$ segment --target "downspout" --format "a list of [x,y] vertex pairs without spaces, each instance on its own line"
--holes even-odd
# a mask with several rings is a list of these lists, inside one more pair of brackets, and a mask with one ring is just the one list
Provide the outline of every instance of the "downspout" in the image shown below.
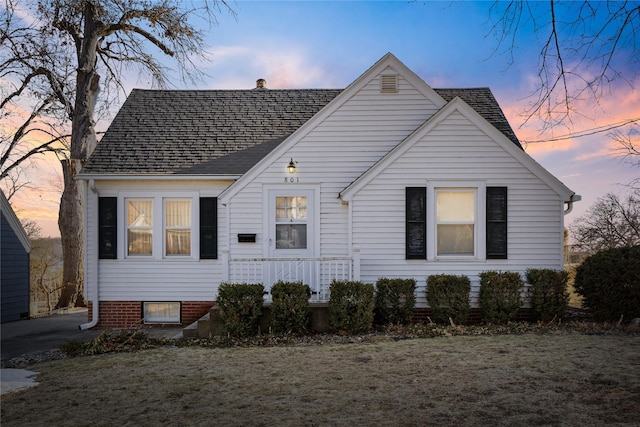
[[564,202],[567,203],[567,207],[563,212],[564,216],[568,214],[572,211],[573,207],[573,203],[581,200],[581,196],[574,193],[570,197],[569,201]]
[[[98,280],[96,280],[96,287],[93,300],[92,301],[92,321],[90,322],[79,325],[79,330],[84,330],[92,328],[96,326],[98,322],[99,318],[99,309],[98,286]],[[90,179],[88,183],[88,187],[93,194],[98,194],[97,188],[95,187],[95,183],[93,179]],[[87,216],[88,202],[88,190],[86,196],[86,202],[84,208],[84,218],[88,217]],[[87,236],[87,230],[84,226],[84,232],[85,234],[84,243],[86,249]],[[85,264],[85,285],[87,282],[87,269]],[[96,273],[98,268],[98,263],[96,263]]]

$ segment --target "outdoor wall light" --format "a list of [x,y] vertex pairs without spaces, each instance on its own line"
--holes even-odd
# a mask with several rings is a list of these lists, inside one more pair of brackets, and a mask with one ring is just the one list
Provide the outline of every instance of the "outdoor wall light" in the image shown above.
[[295,163],[292,158],[291,159],[287,167],[287,171],[291,174],[293,175],[296,171],[296,167]]

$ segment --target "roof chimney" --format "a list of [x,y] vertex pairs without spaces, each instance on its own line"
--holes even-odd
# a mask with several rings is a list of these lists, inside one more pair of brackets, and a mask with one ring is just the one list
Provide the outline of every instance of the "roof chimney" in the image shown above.
[[256,81],[256,89],[266,89],[266,80],[261,78]]

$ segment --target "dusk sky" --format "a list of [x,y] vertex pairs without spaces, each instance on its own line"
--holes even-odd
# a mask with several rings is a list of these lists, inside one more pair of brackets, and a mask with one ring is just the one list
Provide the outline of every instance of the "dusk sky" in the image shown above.
[[[571,124],[541,133],[541,122],[532,119],[524,125],[525,118],[522,114],[534,99],[528,96],[536,90],[541,39],[548,36],[547,32],[535,34],[531,25],[515,41],[514,64],[504,52],[494,52],[499,37],[491,33],[490,2],[358,1],[318,1],[308,2],[240,1],[230,4],[237,13],[236,17],[223,10],[218,17],[218,25],[209,30],[207,40],[211,62],[201,64],[208,77],[196,85],[175,84],[175,88],[226,89],[251,89],[258,78],[266,79],[268,88],[345,88],[389,51],[433,88],[490,87],[528,153],[583,199],[565,219],[565,226],[585,212],[598,198],[609,192],[624,193],[626,184],[640,176],[640,169],[611,154],[618,146],[607,137],[607,132],[594,133],[600,127],[640,118],[640,78],[634,76],[632,81],[614,80],[597,103],[591,98],[575,105],[577,112]],[[30,173],[35,188],[13,201],[19,215],[37,221],[46,236],[58,236],[57,220],[61,173],[55,161],[41,162]],[[616,67],[625,74],[640,67],[639,58],[633,56],[630,45],[639,41],[625,39]],[[127,93],[134,87],[150,88],[148,78],[131,75],[124,80]],[[589,136],[552,142],[526,143],[578,133],[593,133]],[[549,3],[545,2],[536,4],[542,17]],[[618,129],[628,132],[629,126]],[[570,16],[558,16],[561,21]]]

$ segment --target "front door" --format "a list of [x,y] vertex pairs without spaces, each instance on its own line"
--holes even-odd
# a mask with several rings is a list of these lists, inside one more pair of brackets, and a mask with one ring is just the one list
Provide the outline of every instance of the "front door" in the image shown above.
[[268,192],[267,242],[268,246],[267,252],[272,261],[268,262],[268,269],[265,276],[269,278],[271,283],[281,280],[290,281],[300,281],[309,285],[315,275],[315,264],[312,259],[315,255],[315,247],[317,239],[316,223],[317,213],[315,190],[307,188],[305,189],[297,187],[271,188]]

